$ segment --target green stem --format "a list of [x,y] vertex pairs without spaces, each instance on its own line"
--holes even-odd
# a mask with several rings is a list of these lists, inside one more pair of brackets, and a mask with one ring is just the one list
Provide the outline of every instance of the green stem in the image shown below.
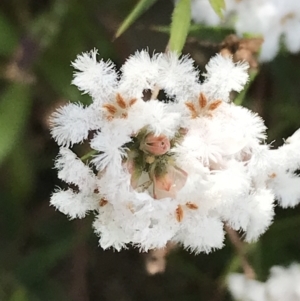
[[80,158],[82,161],[86,161],[88,159],[92,156],[96,154],[98,152],[95,150],[93,150],[84,155]]
[[252,71],[250,71],[249,78],[249,80],[245,86],[244,90],[235,98],[234,103],[237,105],[242,105],[242,104],[244,101],[246,94],[250,87],[252,83],[256,77],[258,73],[258,71],[256,70]]

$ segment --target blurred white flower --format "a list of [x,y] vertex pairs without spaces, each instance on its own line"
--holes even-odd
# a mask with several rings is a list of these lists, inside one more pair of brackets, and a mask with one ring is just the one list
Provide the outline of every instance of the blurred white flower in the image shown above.
[[272,267],[270,271],[270,275],[268,279],[265,283],[250,279],[247,279],[244,275],[240,274],[231,274],[228,279],[228,287],[231,293],[235,300],[252,301],[300,301],[300,289],[299,285],[300,281],[300,265],[295,263],[286,268],[278,266]]
[[[274,214],[274,198],[283,207],[293,207],[300,202],[299,179],[294,173],[300,165],[300,131],[296,132],[281,148],[274,150],[264,143],[266,128],[261,118],[247,109],[229,103],[229,94],[232,90],[240,92],[248,79],[246,63],[233,63],[231,58],[218,55],[212,58],[206,68],[206,80],[201,85],[192,58],[179,58],[175,53],[149,55],[146,51],[137,52],[122,66],[119,81],[111,63],[97,62],[95,49],[91,53],[80,55],[73,65],[81,72],[75,74],[74,82],[81,90],[91,94],[93,102],[88,106],[70,104],[60,109],[51,116],[52,128],[50,132],[61,148],[55,163],[59,178],[70,186],[68,190],[56,190],[51,197],[51,204],[71,218],[82,218],[91,210],[97,215],[93,226],[95,231],[100,237],[100,244],[103,249],[113,247],[118,250],[131,244],[145,250],[164,247],[168,241],[181,243],[185,248],[195,252],[209,252],[224,245],[224,223],[236,230],[243,230],[247,241],[255,240],[271,225]],[[94,152],[85,164],[69,147],[84,141]],[[161,101],[156,99],[158,90],[164,90],[166,98]],[[144,90],[150,90],[153,99],[144,100]]]
[[295,53],[300,50],[300,2],[296,0],[225,0],[226,6],[224,14],[226,20],[221,20],[212,9],[208,0],[192,0],[192,14],[193,20],[197,23],[203,23],[209,25],[219,25],[226,24],[226,26],[233,26],[237,34],[241,37],[245,34],[250,34],[263,37],[264,41],[261,49],[260,56],[260,61],[270,61],[276,56],[279,50],[281,37],[282,36],[286,47],[290,52]]

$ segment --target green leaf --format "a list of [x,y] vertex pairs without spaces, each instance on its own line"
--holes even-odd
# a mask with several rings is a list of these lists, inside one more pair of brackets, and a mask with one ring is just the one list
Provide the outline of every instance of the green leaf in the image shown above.
[[11,84],[0,98],[0,164],[9,153],[12,149],[18,140],[23,130],[27,120],[29,112],[31,101],[29,91],[30,93],[30,88],[28,85],[18,84]]
[[174,51],[180,53],[183,48],[184,45],[188,34],[191,22],[191,5],[190,0],[179,0],[176,5],[173,12],[172,17],[169,46],[169,50]]
[[18,36],[13,26],[5,16],[4,14],[0,13],[0,55],[10,55],[12,51],[13,51],[17,44],[18,38]]
[[225,5],[225,1],[223,0],[209,0],[212,7],[216,13],[217,13],[220,18],[223,18],[223,10],[224,10],[226,6]]
[[115,38],[117,38],[123,34],[142,14],[154,4],[157,0],[140,0],[131,12],[123,22],[117,31],[115,35]]

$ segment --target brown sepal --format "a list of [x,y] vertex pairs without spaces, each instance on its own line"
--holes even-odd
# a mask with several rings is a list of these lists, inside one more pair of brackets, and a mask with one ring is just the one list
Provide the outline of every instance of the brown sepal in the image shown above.
[[198,101],[199,101],[199,104],[200,108],[204,109],[202,108],[206,107],[207,103],[207,99],[205,95],[202,93],[200,93]]
[[222,103],[222,100],[216,100],[214,101],[209,105],[208,110],[214,110],[219,107]]
[[103,107],[105,109],[111,114],[115,114],[117,111],[117,109],[114,105],[110,104],[104,104]]
[[193,119],[197,117],[197,112],[194,104],[190,102],[185,102],[185,104],[190,111],[191,113],[191,115]]
[[120,108],[125,109],[126,107],[126,103],[123,98],[118,92],[116,96],[116,101]]
[[178,205],[178,206],[175,212],[176,216],[176,220],[179,222],[181,222],[183,220],[183,216],[184,214],[183,209],[181,205]]
[[198,209],[198,205],[195,204],[191,202],[187,202],[186,205],[189,209],[194,210]]

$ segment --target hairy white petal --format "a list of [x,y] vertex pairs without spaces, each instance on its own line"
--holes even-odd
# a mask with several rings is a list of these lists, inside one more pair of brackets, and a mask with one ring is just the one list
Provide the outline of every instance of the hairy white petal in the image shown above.
[[97,181],[96,177],[91,169],[86,165],[70,150],[62,147],[59,152],[59,154],[55,162],[55,168],[58,169],[58,178],[70,184],[77,185],[80,191],[92,194],[97,187]]
[[294,207],[300,203],[300,177],[290,173],[285,172],[283,173],[277,173],[275,177],[270,179],[269,185],[273,190],[280,206],[284,208],[290,207]]
[[142,111],[136,112],[136,116],[132,118],[143,120],[144,124],[147,128],[149,132],[153,132],[157,136],[163,134],[171,138],[173,137],[175,133],[178,129],[180,125],[181,117],[179,112],[168,112],[168,105],[161,102],[155,100],[151,100],[143,104]]
[[177,54],[173,52],[169,52],[169,53],[158,56],[158,62],[160,66],[160,73],[158,79],[158,86],[163,89],[170,96],[176,96],[177,101],[187,101],[186,96],[195,94],[200,90],[200,86],[198,83],[198,73],[195,68],[193,60],[186,56],[179,58]]
[[216,218],[212,217],[198,215],[194,214],[195,215],[191,215],[183,218],[189,219],[187,221],[183,221],[182,229],[174,239],[176,241],[182,243],[183,247],[193,252],[198,253],[203,252],[208,253],[215,249],[223,248],[224,233],[223,228],[223,223]]
[[247,231],[246,235],[245,240],[249,242],[257,240],[260,235],[265,232],[272,222],[274,214],[274,197],[273,193],[269,190],[265,189],[261,189],[256,192],[252,195],[250,197],[248,205],[248,210],[250,218],[249,223],[246,230]]
[[121,69],[122,73],[122,77],[120,83],[120,90],[128,97],[143,97],[143,90],[153,90],[156,85],[160,67],[157,61],[157,55],[155,55],[151,58],[148,52],[144,50],[138,51],[127,60]]
[[95,155],[92,161],[92,163],[96,166],[97,170],[101,171],[106,168],[108,164],[115,167],[116,169],[121,165],[123,157],[126,157],[126,149],[123,145],[131,141],[131,137],[129,136],[128,129],[124,128],[120,128],[116,129],[108,127],[102,129],[102,131],[97,133],[94,137],[91,142],[91,147],[99,152],[99,154]]
[[81,218],[85,217],[88,212],[89,211],[97,209],[99,200],[96,195],[87,195],[83,193],[76,193],[69,189],[65,191],[61,190],[54,192],[51,197],[50,204],[63,213],[67,215],[71,219],[77,218]]
[[72,84],[76,85],[81,92],[90,94],[98,104],[101,104],[109,98],[115,91],[117,83],[117,75],[114,64],[110,61],[106,62],[103,61],[97,62],[97,50],[94,49],[89,52],[83,53],[76,58],[76,60],[72,64],[72,66],[79,71],[74,73],[74,78]]
[[100,111],[98,111],[89,107],[85,108],[80,104],[70,103],[60,108],[50,116],[51,129],[51,133],[53,137],[59,145],[68,147],[87,139],[89,130],[93,130],[98,128],[100,120]]
[[232,91],[240,92],[242,90],[248,79],[248,75],[247,70],[249,67],[248,63],[244,62],[234,63],[231,57],[225,57],[221,55],[217,54],[215,57],[211,58],[209,62],[206,66],[207,73],[205,74],[206,78],[203,88],[204,93],[211,99],[220,99],[224,101],[229,101],[229,93]]

